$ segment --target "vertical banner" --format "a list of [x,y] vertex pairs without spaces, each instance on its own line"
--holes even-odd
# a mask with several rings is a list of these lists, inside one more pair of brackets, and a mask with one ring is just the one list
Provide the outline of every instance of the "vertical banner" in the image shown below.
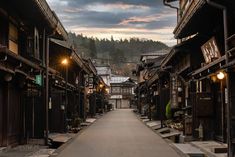
[[173,108],[178,108],[178,89],[177,76],[172,76],[171,79],[171,108],[172,108],[175,109]]

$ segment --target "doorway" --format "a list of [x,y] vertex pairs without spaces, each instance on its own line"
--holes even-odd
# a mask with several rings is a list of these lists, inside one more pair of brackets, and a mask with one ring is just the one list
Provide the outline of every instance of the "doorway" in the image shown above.
[[225,128],[226,124],[225,113],[225,83],[227,83],[223,80],[219,80],[219,81],[212,84],[213,94],[214,98],[215,114],[215,139],[222,142],[225,142],[226,138],[226,132]]

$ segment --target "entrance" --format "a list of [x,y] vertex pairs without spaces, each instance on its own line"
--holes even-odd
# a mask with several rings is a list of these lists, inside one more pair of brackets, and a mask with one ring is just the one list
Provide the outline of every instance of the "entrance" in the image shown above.
[[49,111],[50,115],[50,122],[49,126],[50,132],[64,132],[65,130],[65,104],[64,91],[59,89],[53,89],[51,93],[51,106]]
[[224,102],[225,95],[224,90],[225,92],[225,82],[223,81],[218,81],[220,82],[213,83],[212,86],[214,96],[215,114],[215,136],[216,140],[223,142],[225,142],[226,137],[225,132],[225,128],[224,130],[226,123],[225,125],[226,120],[224,114],[225,116],[225,100]]
[[14,83],[9,83],[1,82],[0,80],[0,146],[16,145],[20,142],[21,126],[21,113],[20,94],[20,90],[16,87]]
[[40,89],[31,85],[32,87],[29,88],[24,94],[23,104],[25,109],[24,114],[24,123],[25,129],[24,127],[25,133],[25,137],[30,138],[42,138],[43,136],[44,127],[44,123],[42,122],[46,121],[43,119],[44,115],[44,108],[42,99]]
[[130,108],[130,101],[127,99],[122,99],[121,104],[121,108],[124,109]]
[[192,95],[193,113],[194,122],[193,126],[194,130],[194,136],[198,138],[198,131],[195,131],[195,129],[198,129],[199,125],[202,124],[204,132],[204,140],[214,140],[214,139],[218,141],[225,142],[226,136],[226,132],[224,128],[226,128],[225,111],[225,87],[226,83],[225,80],[217,80],[219,79],[213,81],[209,79],[204,79],[202,80],[197,82],[197,89],[195,95]]

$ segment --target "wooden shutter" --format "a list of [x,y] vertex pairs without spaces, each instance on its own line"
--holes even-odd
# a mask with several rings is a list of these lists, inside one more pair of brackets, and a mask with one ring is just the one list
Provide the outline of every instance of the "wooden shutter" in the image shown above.
[[9,50],[17,54],[18,54],[18,30],[16,26],[11,23],[9,23]]

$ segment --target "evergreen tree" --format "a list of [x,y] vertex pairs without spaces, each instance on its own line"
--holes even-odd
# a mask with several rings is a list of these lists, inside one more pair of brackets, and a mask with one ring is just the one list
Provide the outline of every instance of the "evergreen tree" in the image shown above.
[[97,53],[95,41],[94,39],[90,39],[89,44],[89,48],[91,53],[90,57],[91,55],[91,58],[97,58]]

